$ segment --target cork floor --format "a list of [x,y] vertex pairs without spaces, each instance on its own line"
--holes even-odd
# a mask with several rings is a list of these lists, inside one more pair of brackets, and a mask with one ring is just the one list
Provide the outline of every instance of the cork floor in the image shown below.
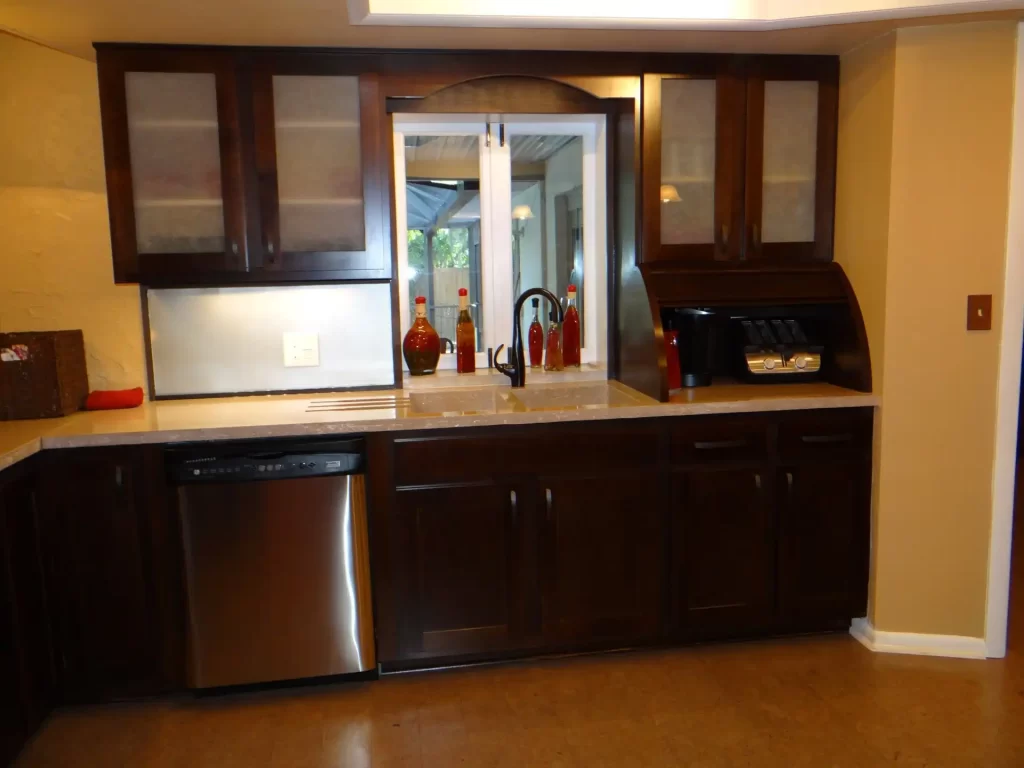
[[1005,661],[969,661],[872,654],[845,635],[598,656],[389,677],[376,682],[195,700],[191,698],[63,711],[52,716],[18,761],[18,767],[119,766],[255,768],[493,766],[734,766],[822,768],[836,766],[1024,766],[1024,547],[1017,545],[1010,651]]

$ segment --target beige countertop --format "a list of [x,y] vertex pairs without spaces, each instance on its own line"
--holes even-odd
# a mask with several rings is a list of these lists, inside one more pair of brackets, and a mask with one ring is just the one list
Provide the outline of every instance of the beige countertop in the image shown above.
[[61,419],[0,422],[0,471],[44,449],[335,434],[503,425],[824,408],[877,406],[878,397],[826,384],[757,385],[727,384],[677,392],[668,403],[659,403],[615,381],[528,384],[518,391],[505,386],[480,386],[471,380],[471,386],[432,387],[382,391],[157,401],[129,410],[78,413]]

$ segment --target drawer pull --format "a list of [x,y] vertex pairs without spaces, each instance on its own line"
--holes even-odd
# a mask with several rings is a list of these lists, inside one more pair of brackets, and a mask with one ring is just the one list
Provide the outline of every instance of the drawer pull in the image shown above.
[[733,440],[709,441],[697,441],[693,443],[696,450],[713,450],[739,448],[745,447],[749,444],[747,439],[735,439]]
[[840,434],[822,435],[801,435],[801,441],[808,444],[827,444],[851,442],[854,437],[852,433],[838,433]]

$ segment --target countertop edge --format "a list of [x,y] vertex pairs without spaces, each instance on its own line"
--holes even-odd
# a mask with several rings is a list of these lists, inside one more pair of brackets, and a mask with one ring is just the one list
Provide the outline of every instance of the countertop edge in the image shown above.
[[[545,411],[456,416],[447,416],[326,422],[299,422],[262,426],[203,427],[179,430],[114,432],[102,434],[42,434],[0,455],[0,472],[44,450],[133,445],[171,444],[204,441],[322,436],[377,432],[407,432],[463,428],[657,418],[668,417],[866,407],[879,407],[881,398],[872,393],[852,393],[833,396],[817,395],[729,400],[699,403],[663,403],[601,409]],[[55,425],[52,432],[59,432],[61,426]]]

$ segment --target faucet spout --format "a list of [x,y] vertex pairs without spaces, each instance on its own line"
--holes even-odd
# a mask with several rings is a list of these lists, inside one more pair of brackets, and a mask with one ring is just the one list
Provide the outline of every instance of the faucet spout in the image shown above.
[[504,346],[499,346],[495,353],[495,366],[500,372],[509,377],[513,388],[520,388],[525,385],[526,375],[526,363],[524,351],[521,318],[522,308],[526,300],[533,296],[543,296],[555,309],[560,324],[564,319],[564,311],[556,296],[545,288],[531,288],[521,294],[514,304],[514,323],[512,348],[508,351],[509,362],[504,364],[497,362],[498,354]]

